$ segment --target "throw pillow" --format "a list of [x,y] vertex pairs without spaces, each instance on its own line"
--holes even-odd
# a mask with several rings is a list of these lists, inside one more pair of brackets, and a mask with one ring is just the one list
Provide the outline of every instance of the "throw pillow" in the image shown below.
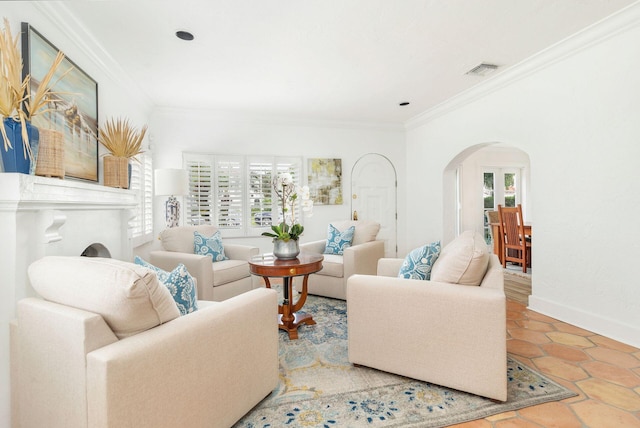
[[100,314],[119,339],[131,336],[179,317],[180,312],[166,287],[161,284],[153,272],[138,265],[109,258],[89,257],[80,257],[48,256],[30,264],[28,271],[30,282],[36,292],[46,300]]
[[169,272],[163,270],[147,262],[138,256],[135,256],[135,264],[148,268],[155,272],[160,282],[166,286],[173,298],[181,314],[184,315],[194,312],[198,309],[197,304],[197,291],[195,282],[193,278],[187,270],[184,264],[180,263],[173,271]]
[[343,255],[345,249],[352,245],[353,238],[355,230],[355,226],[352,226],[341,232],[331,224],[329,224],[328,231],[328,236],[324,254],[328,254]]
[[432,267],[439,255],[441,250],[441,246],[440,241],[438,241],[412,250],[406,257],[400,269],[398,276],[400,278],[410,279],[429,280],[431,275],[431,271]]
[[194,254],[207,255],[211,257],[213,262],[228,260],[225,254],[220,232],[216,231],[211,237],[207,237],[196,231],[194,234]]

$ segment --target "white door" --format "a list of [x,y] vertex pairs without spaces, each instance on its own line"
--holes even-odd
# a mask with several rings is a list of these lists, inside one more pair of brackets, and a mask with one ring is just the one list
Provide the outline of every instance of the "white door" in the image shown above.
[[359,220],[376,220],[382,225],[377,239],[385,241],[385,257],[397,257],[397,207],[396,198],[397,186],[396,171],[390,160],[379,154],[371,153],[363,156],[355,163],[351,176],[351,206],[352,218],[356,217]]

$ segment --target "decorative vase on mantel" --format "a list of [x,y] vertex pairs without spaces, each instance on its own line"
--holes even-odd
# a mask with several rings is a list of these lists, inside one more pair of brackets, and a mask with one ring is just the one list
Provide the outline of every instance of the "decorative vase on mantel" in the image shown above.
[[125,189],[129,189],[129,159],[125,157],[118,157],[110,155],[106,155],[103,159],[104,185],[106,186]]
[[298,240],[291,239],[287,240],[277,239],[273,239],[274,247],[273,253],[276,258],[282,260],[291,260],[296,259],[300,252]]
[[20,122],[11,118],[4,118],[3,123],[7,136],[12,147],[4,151],[4,140],[0,133],[0,150],[2,157],[4,172],[14,172],[26,174],[32,174],[35,172],[36,158],[38,152],[39,136],[38,128],[34,126],[29,122],[25,122],[29,141],[28,143],[32,153],[31,157],[28,153],[25,155],[22,134],[22,126]]

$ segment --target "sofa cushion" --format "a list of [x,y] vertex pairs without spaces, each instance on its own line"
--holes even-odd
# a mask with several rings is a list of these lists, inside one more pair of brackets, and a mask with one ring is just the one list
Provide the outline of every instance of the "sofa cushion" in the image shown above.
[[324,254],[331,254],[342,255],[345,249],[351,246],[355,230],[355,226],[351,226],[343,231],[338,230],[335,226],[329,223],[328,230],[328,235]]
[[380,227],[380,223],[370,220],[363,220],[355,221],[348,220],[344,221],[331,222],[338,230],[344,230],[351,226],[356,226],[352,243],[353,246],[368,242],[374,241],[377,237]]
[[431,272],[433,265],[438,258],[441,250],[440,240],[412,250],[405,258],[398,274],[398,278],[412,279],[429,280],[431,276]]
[[37,293],[46,300],[96,313],[102,316],[118,338],[128,337],[179,317],[180,313],[168,289],[159,282],[156,274],[150,270],[138,265],[109,258],[48,256],[34,262],[28,267],[28,273],[31,284]]
[[247,261],[239,260],[225,260],[211,264],[214,272],[213,279],[214,280],[213,285],[214,287],[242,279],[250,276],[249,266]]
[[487,250],[487,245],[482,235],[471,231],[465,231],[455,239],[443,248],[431,271],[431,280],[436,281],[466,285],[480,285],[487,269],[489,260],[489,254]]
[[160,237],[163,247],[166,251],[170,251],[186,253],[194,253],[194,232],[198,232],[206,236],[211,236],[218,230],[215,226],[209,225],[201,225],[199,226],[185,226],[168,228],[161,232]]
[[324,259],[322,263],[323,267],[317,274],[318,275],[330,276],[335,277],[342,278],[344,275],[344,262],[343,264],[344,257],[340,255],[324,255]]
[[173,271],[169,272],[163,270],[146,261],[137,255],[134,260],[135,264],[148,268],[155,272],[160,282],[168,288],[182,316],[194,312],[198,310],[197,299],[197,288],[194,280],[187,270],[184,264],[180,263]]
[[194,252],[195,254],[211,256],[212,262],[217,262],[229,259],[225,254],[224,247],[222,243],[222,237],[219,231],[217,231],[211,236],[206,236],[196,231],[194,233]]

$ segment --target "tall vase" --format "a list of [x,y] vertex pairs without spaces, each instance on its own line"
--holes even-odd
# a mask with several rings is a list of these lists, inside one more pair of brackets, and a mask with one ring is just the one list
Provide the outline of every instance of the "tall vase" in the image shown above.
[[3,119],[3,125],[12,148],[4,151],[4,137],[0,137],[2,143],[0,146],[0,150],[2,157],[4,172],[16,172],[26,174],[32,174],[35,172],[36,158],[38,150],[39,140],[39,133],[38,128],[26,121],[27,134],[29,139],[28,143],[32,153],[33,159],[28,155],[24,153],[24,144],[22,136],[22,127],[20,122],[10,118]]
[[290,239],[286,241],[279,239],[274,239],[274,248],[273,253],[276,258],[283,260],[291,260],[297,258],[298,254],[300,253],[298,240]]

